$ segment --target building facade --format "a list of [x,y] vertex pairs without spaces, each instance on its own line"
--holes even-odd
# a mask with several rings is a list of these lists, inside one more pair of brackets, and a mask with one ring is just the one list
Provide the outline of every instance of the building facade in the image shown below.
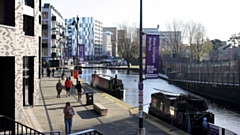
[[103,35],[102,42],[103,42],[102,47],[103,53],[102,53],[105,58],[112,57],[112,44],[111,39],[112,33],[108,31],[104,32],[103,31]]
[[37,0],[33,0],[29,1],[25,0],[0,0],[0,51],[0,61],[4,66],[0,67],[1,80],[1,84],[0,105],[1,106],[0,113],[2,115],[8,116],[16,121],[23,122],[23,107],[31,105],[38,104],[39,96],[39,82],[40,78],[39,69],[39,59],[41,54],[40,50],[41,46],[41,1]]
[[63,53],[63,46],[65,46],[64,40],[65,36],[65,29],[64,20],[62,16],[53,6],[48,3],[45,3],[42,8],[42,56],[45,62],[51,59],[60,59]]
[[117,57],[118,57],[118,29],[115,27],[103,27],[103,32],[107,32],[108,31],[112,33],[111,37],[112,47],[112,56]]
[[66,19],[65,20],[65,24],[67,29],[66,33],[67,37],[67,44],[69,52],[74,58],[76,56],[77,40],[75,39],[79,38],[78,39],[78,44],[84,44],[85,46],[85,59],[89,60],[96,59],[97,59],[102,56],[102,22],[99,21],[94,19],[93,17],[79,17],[79,20],[77,25],[78,27],[78,37],[77,36],[76,28],[72,25],[73,21],[76,21],[76,17],[72,17],[74,18]]

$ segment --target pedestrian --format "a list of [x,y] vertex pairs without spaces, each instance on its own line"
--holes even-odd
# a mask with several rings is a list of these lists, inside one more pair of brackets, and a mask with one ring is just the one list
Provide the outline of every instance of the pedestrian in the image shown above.
[[67,78],[65,81],[66,95],[67,98],[69,96],[70,98],[70,90],[72,86],[72,82],[70,81],[68,77]]
[[42,78],[44,75],[44,68],[42,66]]
[[78,101],[82,102],[82,97],[84,90],[82,85],[80,81],[78,81],[76,87],[75,85],[75,89],[77,89],[78,99]]
[[75,114],[75,112],[73,108],[70,104],[70,102],[66,102],[66,104],[63,110],[64,116],[65,130],[65,134],[70,134],[71,133],[72,123],[73,119],[72,119]]
[[73,83],[70,76],[69,78],[68,78],[71,83],[70,92],[71,94],[72,90]]
[[60,96],[62,89],[62,85],[59,79],[58,82],[56,85],[57,94],[57,98],[60,98]]
[[52,72],[52,77],[54,77],[54,75],[55,69],[53,67]]
[[50,77],[51,71],[48,67],[47,69],[47,77],[51,78]]

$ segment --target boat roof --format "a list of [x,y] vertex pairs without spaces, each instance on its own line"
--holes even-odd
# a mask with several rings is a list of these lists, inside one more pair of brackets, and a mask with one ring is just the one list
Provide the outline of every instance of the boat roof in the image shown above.
[[108,75],[98,74],[98,76],[107,80],[110,80],[114,78]]
[[185,100],[196,101],[204,101],[204,99],[196,97],[191,95],[179,93],[174,93],[163,90],[164,91],[160,91],[152,94],[152,96],[153,96],[157,98],[163,97],[163,96],[168,99],[171,100],[175,100],[179,98],[180,97],[181,97]]

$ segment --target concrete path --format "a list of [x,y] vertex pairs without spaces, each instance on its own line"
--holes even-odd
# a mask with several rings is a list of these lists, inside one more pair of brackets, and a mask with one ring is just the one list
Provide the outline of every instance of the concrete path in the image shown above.
[[[77,96],[75,93],[75,89],[72,89],[72,94],[70,97],[66,97],[66,92],[64,89],[61,94],[61,98],[56,98],[57,93],[55,89],[55,86],[59,78],[50,78],[44,77],[41,81],[41,91],[40,104],[33,107],[28,107],[24,108],[25,114],[28,119],[29,126],[42,132],[59,131],[61,135],[65,135],[63,108],[66,102],[70,102],[74,109],[76,113],[73,119],[73,123],[72,132],[73,133],[88,129],[95,129],[101,132],[105,135],[137,135],[138,124],[138,110],[122,101],[111,96],[107,94],[97,90],[91,87],[87,84],[84,84],[84,88],[85,92],[93,92],[93,101],[96,103],[100,103],[108,109],[108,116],[101,116],[94,111],[92,105],[86,105],[86,95],[84,94],[82,103],[77,101]],[[144,114],[144,118],[143,125],[146,131],[146,135],[182,135],[187,134],[161,121],[146,114]],[[70,77],[70,71],[66,74]],[[74,80],[72,76],[72,80],[75,84],[75,78]],[[63,80],[60,81],[64,84]]]

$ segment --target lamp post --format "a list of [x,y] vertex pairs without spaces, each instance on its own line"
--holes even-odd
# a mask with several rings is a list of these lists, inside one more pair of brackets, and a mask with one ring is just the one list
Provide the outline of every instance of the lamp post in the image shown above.
[[139,103],[139,122],[138,135],[145,135],[145,128],[143,128],[143,69],[142,64],[143,66],[142,61],[142,34],[143,36],[142,27],[142,0],[140,0],[140,29],[139,33],[140,35],[140,39],[139,54],[140,52],[139,59],[139,82],[138,86],[139,92],[138,91],[139,97],[138,101]]
[[[77,48],[76,46],[76,59],[75,57],[76,61],[76,66],[77,72],[79,70],[79,66],[78,55],[78,26],[79,18],[78,15],[76,19],[77,21],[74,20],[72,24],[73,26],[74,24],[77,32],[76,39]],[[78,79],[78,78],[77,76],[76,83],[77,85]]]

